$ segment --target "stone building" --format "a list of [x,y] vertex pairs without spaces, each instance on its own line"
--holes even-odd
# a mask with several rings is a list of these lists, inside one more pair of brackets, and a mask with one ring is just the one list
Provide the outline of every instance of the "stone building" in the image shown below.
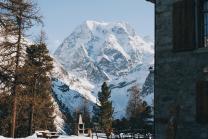
[[155,3],[155,131],[156,139],[208,139],[208,0],[146,0]]

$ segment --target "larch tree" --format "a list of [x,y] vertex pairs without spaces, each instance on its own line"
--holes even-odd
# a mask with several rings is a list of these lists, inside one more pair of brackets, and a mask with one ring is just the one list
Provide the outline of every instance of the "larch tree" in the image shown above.
[[151,118],[151,112],[152,114],[151,107],[147,105],[147,102],[146,102],[141,99],[140,88],[139,89],[138,85],[134,85],[136,86],[132,86],[129,90],[130,94],[126,110],[126,114],[129,121],[129,126],[130,124],[131,129],[146,128],[147,130],[146,120],[149,118]]
[[139,89],[138,85],[134,85],[136,86],[132,86],[129,90],[130,93],[128,102],[126,110],[126,114],[129,121],[129,123],[131,127],[129,128],[134,129],[135,129],[139,127],[141,124],[140,120],[141,114],[144,110],[144,108],[142,104],[142,100],[140,94],[140,87]]
[[129,92],[130,93],[128,102],[126,110],[126,114],[128,118],[134,117],[138,116],[138,115],[142,110],[143,112],[142,105],[142,100],[140,94],[140,88],[136,85],[134,86],[133,86],[128,90]]
[[98,92],[98,98],[100,102],[100,114],[99,112],[100,116],[100,124],[101,126],[104,130],[106,134],[107,138],[109,138],[111,132],[112,126],[112,118],[113,112],[112,101],[110,100],[111,94],[111,92],[106,82],[105,81],[102,85],[101,90],[101,92]]
[[35,3],[31,0],[1,0],[0,3],[0,17],[1,33],[0,56],[1,63],[0,64],[0,82],[1,92],[9,92],[11,95],[12,99],[11,126],[10,124],[11,129],[10,134],[11,137],[15,137],[16,122],[17,112],[17,98],[20,87],[21,89],[21,84],[20,80],[21,76],[21,69],[20,71],[23,61],[24,63],[24,51],[26,47],[28,42],[25,41],[25,36],[26,38],[25,32],[33,26],[35,22],[41,22],[41,18],[38,14],[38,11]]

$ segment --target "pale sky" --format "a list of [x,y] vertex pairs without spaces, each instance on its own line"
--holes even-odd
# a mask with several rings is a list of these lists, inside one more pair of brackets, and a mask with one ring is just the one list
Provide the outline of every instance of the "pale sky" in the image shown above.
[[[144,0],[37,0],[40,8],[40,12],[43,17],[44,24],[44,28],[43,28],[47,35],[47,42],[50,52],[54,52],[55,50],[67,36],[69,36],[76,27],[82,23],[87,20],[92,20],[108,22],[119,21],[124,21],[129,23],[136,31],[138,35],[143,36],[149,36],[154,40],[154,5]],[[31,36],[36,35],[40,27],[31,29]]]

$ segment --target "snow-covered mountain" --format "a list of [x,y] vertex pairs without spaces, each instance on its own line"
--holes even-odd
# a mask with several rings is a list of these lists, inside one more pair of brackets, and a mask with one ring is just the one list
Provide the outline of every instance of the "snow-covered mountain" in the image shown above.
[[[128,23],[122,22],[111,22],[111,23],[92,21],[86,21],[75,29],[63,42],[54,53],[54,64],[53,77],[54,79],[53,84],[53,88],[57,98],[67,107],[71,110],[76,109],[84,98],[93,103],[98,103],[96,97],[101,85],[105,81],[107,81],[111,89],[112,94],[111,96],[115,110],[115,116],[120,117],[124,116],[129,94],[128,89],[134,85],[139,85],[142,90],[145,81],[152,82],[147,78],[149,74],[149,67],[154,64],[154,49],[152,45],[153,43],[138,36],[134,30]],[[152,104],[153,94],[153,90],[146,94],[149,96],[143,95],[144,99],[147,99],[148,103]],[[145,87],[148,91],[148,86],[152,87],[152,85],[146,85]]]

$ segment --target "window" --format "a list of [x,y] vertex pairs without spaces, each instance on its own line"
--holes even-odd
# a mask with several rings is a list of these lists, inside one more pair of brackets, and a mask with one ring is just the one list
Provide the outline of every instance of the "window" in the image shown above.
[[208,123],[208,81],[200,81],[197,83],[197,87],[196,102],[196,118],[198,122],[203,123]]
[[181,0],[173,3],[173,17],[172,21],[173,25],[173,51],[177,52],[193,50],[197,48],[208,48],[208,0]]
[[196,17],[196,7],[195,0],[182,0],[178,1],[175,1],[173,4],[173,14],[172,18],[173,32],[173,51],[176,52],[187,51],[194,50],[196,47]]
[[200,42],[199,46],[200,48],[207,47],[208,47],[208,0],[198,0],[199,10],[199,22],[198,20],[199,24],[199,39],[200,41],[199,44]]

